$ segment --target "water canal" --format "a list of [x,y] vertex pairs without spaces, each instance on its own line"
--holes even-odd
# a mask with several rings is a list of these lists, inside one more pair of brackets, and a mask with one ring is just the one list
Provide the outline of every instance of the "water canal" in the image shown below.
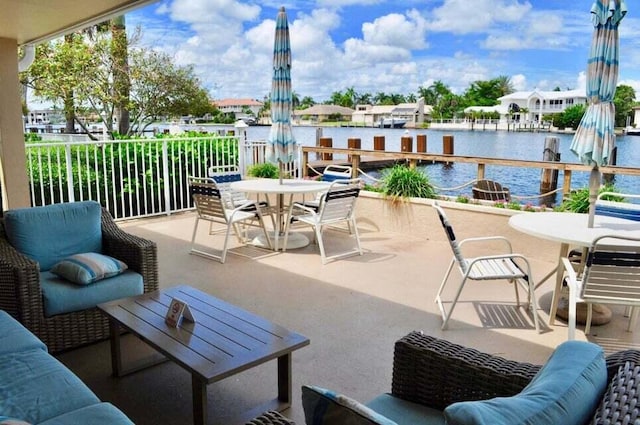
[[[413,136],[415,149],[416,134],[427,134],[427,152],[439,154],[443,152],[442,136],[447,135],[454,135],[454,154],[459,155],[508,159],[535,160],[542,160],[545,138],[550,136],[558,137],[560,144],[561,162],[579,163],[578,158],[569,150],[573,135],[569,134],[492,131],[457,131],[417,130],[409,129],[408,134]],[[322,127],[322,136],[333,138],[333,148],[347,148],[347,138],[361,138],[362,149],[373,149],[373,136],[385,135],[386,150],[400,152],[400,140],[407,130],[370,128],[340,128]],[[527,196],[538,195],[541,170],[530,168],[521,168],[494,166],[488,165],[485,171],[486,178],[493,179],[509,187],[512,193],[517,196]],[[432,164],[423,167],[433,184],[440,188],[453,188],[464,184],[476,178],[477,168],[475,164],[456,163],[452,165]],[[640,136],[619,136],[617,140],[617,165],[635,167],[640,167]],[[315,146],[317,127],[294,127],[293,131],[297,141],[305,146]],[[614,183],[620,192],[640,193],[640,183],[637,177],[625,176],[616,176]],[[269,127],[248,127],[247,136],[248,140],[262,140],[268,137]],[[588,186],[588,173],[572,172],[572,190]],[[460,190],[446,193],[452,195],[472,193],[468,187]],[[563,176],[561,171],[557,180],[561,183]],[[531,204],[538,204],[537,199],[532,199]],[[556,200],[560,199],[559,193]]]

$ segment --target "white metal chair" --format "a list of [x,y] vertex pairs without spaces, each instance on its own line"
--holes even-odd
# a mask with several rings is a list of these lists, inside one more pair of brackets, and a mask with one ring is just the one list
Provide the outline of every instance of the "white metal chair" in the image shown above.
[[[438,203],[434,202],[433,207],[437,211],[453,252],[453,257],[440,286],[435,300],[439,307],[443,319],[442,330],[446,329],[449,320],[464,287],[468,280],[481,281],[506,279],[514,284],[517,305],[520,306],[518,285],[522,286],[528,294],[527,303],[532,311],[536,330],[540,332],[539,320],[537,310],[537,303],[534,290],[535,287],[529,262],[522,254],[513,253],[511,243],[504,237],[500,236],[469,238],[463,240],[458,243],[454,231],[443,210]],[[480,242],[484,243],[489,241],[496,241],[504,243],[507,252],[503,254],[482,256],[474,258],[464,258],[462,251],[463,244]],[[447,310],[442,299],[442,294],[454,266],[456,265],[462,277],[449,309]]]
[[[325,167],[322,176],[322,181],[329,182],[342,182],[351,180],[352,176],[352,167],[334,164],[330,164]],[[325,192],[318,192],[314,199],[307,201],[303,199],[302,204],[317,211],[322,197]]]
[[585,329],[585,334],[589,334],[592,316],[592,304],[614,304],[632,307],[631,316],[627,330],[631,332],[636,321],[640,302],[640,239],[606,235],[598,237],[594,240],[587,253],[586,261],[581,276],[575,271],[575,265],[567,258],[562,259],[567,275],[567,285],[569,289],[568,340],[575,339],[576,319],[576,303],[581,302],[587,303],[587,313]]
[[[247,243],[246,226],[262,228],[270,249],[272,249],[272,244],[265,226],[262,213],[256,202],[249,200],[240,206],[234,207],[232,199],[228,195],[224,196],[214,183],[207,179],[190,177],[189,183],[190,192],[196,209],[197,215],[192,236],[190,253],[215,259],[223,263],[225,262],[230,233],[233,228],[240,242]],[[221,254],[217,255],[200,250],[195,249],[195,241],[200,220],[208,220],[211,224],[218,223],[225,225],[225,238]],[[213,234],[210,227],[210,234]],[[239,225],[243,226],[242,230]]]
[[[232,203],[234,208],[244,205],[251,201],[244,192],[234,190],[230,187],[231,183],[242,180],[242,176],[237,166],[233,165],[227,166],[213,166],[208,168],[208,176],[211,182],[215,183],[216,187],[220,190],[223,196],[228,196]],[[261,209],[261,213],[270,217],[273,226],[275,229],[275,220],[273,214],[275,210],[270,204],[268,200],[262,201],[258,198],[255,204]],[[255,205],[250,205],[244,209],[249,212],[255,209]]]
[[[325,264],[330,260],[357,254],[362,255],[362,251],[355,216],[355,206],[360,190],[360,179],[353,179],[345,181],[334,182],[322,196],[317,210],[299,203],[291,203],[285,231],[284,247],[286,247],[292,221],[312,226],[318,243],[323,264]],[[356,245],[354,250],[330,256],[326,255],[322,233],[325,227],[334,225],[347,222],[350,233],[355,237]]]

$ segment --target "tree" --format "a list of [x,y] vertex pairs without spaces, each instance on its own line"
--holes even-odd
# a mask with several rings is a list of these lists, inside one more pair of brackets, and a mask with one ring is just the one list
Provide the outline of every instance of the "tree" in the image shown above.
[[152,123],[162,116],[177,117],[191,114],[197,116],[201,116],[214,111],[207,93],[194,73],[193,66],[184,67],[178,66],[169,55],[157,51],[140,49],[134,49],[129,52],[131,72],[131,97],[132,127],[136,128],[138,132],[142,132]]
[[[82,115],[102,121],[110,134],[114,134],[113,117],[119,111],[130,111],[131,125],[123,135],[142,131],[150,124],[150,120],[166,116],[194,115],[199,116],[215,111],[209,100],[208,95],[190,67],[179,67],[166,55],[151,51],[131,48],[131,41],[127,50],[128,59],[126,64],[114,54],[114,44],[109,32],[96,30],[89,34],[75,34],[65,42],[56,41],[38,46],[36,57],[25,78],[29,86],[35,89],[35,94],[56,104],[63,103],[66,117],[74,116],[77,124],[88,133],[86,123],[75,116]],[[126,68],[128,77],[122,81],[115,77]]]
[[627,125],[627,117],[631,116],[635,102],[636,94],[635,96],[635,91],[631,86],[625,85],[619,85],[616,90],[614,98],[615,112],[615,125],[619,127],[623,127]]
[[130,125],[129,104],[130,89],[131,83],[129,75],[128,56],[128,43],[126,31],[125,16],[121,15],[110,21],[111,37],[111,52],[113,64],[113,90],[115,113],[118,123],[118,132],[121,134],[128,134]]
[[43,99],[55,103],[62,103],[64,114],[67,120],[66,132],[74,132],[74,126],[76,119],[76,106],[78,88],[87,80],[91,81],[97,78],[98,59],[93,53],[91,46],[87,44],[81,34],[66,35],[64,39],[38,45],[36,49],[36,56],[32,65],[24,74],[22,79],[28,87],[34,89],[35,95]]
[[308,96],[304,96],[301,101],[299,107],[301,109],[306,109],[310,107],[315,105],[316,103],[312,97]]
[[510,77],[502,75],[496,78],[498,88],[501,94],[499,97],[501,97],[512,93],[516,91],[515,90],[510,78]]
[[560,128],[572,128],[576,129],[578,127],[583,116],[586,111],[586,105],[581,104],[566,108],[564,112],[557,114],[553,115],[553,126]]
[[491,106],[499,104],[498,98],[504,96],[509,89],[510,83],[508,77],[501,77],[487,81],[474,81],[465,92],[463,96],[466,103],[471,106]]

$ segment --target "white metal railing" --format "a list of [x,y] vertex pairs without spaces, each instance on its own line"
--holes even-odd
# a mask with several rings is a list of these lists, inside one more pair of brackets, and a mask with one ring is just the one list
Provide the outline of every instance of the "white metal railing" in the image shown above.
[[[240,160],[239,167],[243,176],[246,176],[248,171],[251,166],[268,162],[266,159],[266,154],[267,142],[263,140],[257,141],[241,141],[240,146]],[[284,173],[292,177],[302,177],[301,163],[302,165],[301,156],[302,150],[300,149],[300,145],[296,144],[294,161],[288,163],[284,163]]]
[[213,135],[204,137],[71,142],[42,142],[26,144],[27,163],[31,201],[34,206],[91,199],[97,201],[107,208],[116,219],[166,214],[192,208],[187,181],[188,176],[205,176],[208,166],[239,165],[238,137]]
[[[244,141],[242,137],[211,135],[205,137],[88,141],[66,138],[58,141],[29,143],[25,144],[31,204],[37,206],[55,203],[88,200],[95,200],[108,209],[115,219],[133,218],[172,213],[193,208],[188,188],[188,176],[205,177],[209,167],[237,167],[245,177],[250,166],[265,162],[266,141]],[[285,172],[294,177],[300,176],[300,149],[297,149],[296,160],[285,165]]]

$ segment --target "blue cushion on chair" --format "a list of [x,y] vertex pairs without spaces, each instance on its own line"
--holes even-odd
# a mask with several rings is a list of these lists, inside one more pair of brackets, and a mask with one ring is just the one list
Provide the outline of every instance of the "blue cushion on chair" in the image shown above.
[[544,366],[521,393],[512,397],[501,397],[480,401],[454,403],[443,410],[448,424],[465,425],[494,424],[529,425],[585,424],[593,414],[601,399],[607,384],[607,373],[603,350],[598,345],[586,342],[568,341],[558,347]]
[[102,253],[101,205],[94,201],[84,201],[49,205],[40,207],[16,209],[6,211],[4,215],[4,224],[8,240],[15,249],[39,263],[41,271],[48,270],[61,260],[71,255],[86,252]]
[[138,295],[144,293],[143,279],[141,275],[131,270],[128,270],[117,276],[102,280],[90,285],[77,285],[57,276],[51,272],[42,272],[40,276],[45,316],[49,317],[57,314],[66,313],[93,308],[98,304],[116,299]]
[[321,388],[313,386],[302,386],[302,402],[307,425],[332,425],[337,424],[360,425],[397,425],[396,423],[362,404],[343,395]]

